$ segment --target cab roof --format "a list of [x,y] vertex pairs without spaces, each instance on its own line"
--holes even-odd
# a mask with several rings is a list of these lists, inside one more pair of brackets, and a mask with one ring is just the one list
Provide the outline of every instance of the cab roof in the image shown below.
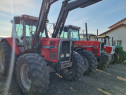
[[80,27],[71,25],[66,25],[65,28],[71,28],[78,29],[79,31]]

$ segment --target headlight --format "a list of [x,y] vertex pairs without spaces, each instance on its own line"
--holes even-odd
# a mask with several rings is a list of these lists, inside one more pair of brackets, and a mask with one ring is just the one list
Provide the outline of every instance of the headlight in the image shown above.
[[70,54],[66,54],[66,57],[70,57]]

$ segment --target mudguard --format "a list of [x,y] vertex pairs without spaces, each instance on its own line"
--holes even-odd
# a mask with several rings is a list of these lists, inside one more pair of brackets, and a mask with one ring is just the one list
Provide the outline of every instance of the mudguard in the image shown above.
[[19,53],[20,55],[19,50],[15,42],[15,49],[13,46],[13,38],[11,37],[7,38],[3,38],[2,37],[1,42],[3,41],[7,41],[12,49],[15,53],[17,55],[19,55]]

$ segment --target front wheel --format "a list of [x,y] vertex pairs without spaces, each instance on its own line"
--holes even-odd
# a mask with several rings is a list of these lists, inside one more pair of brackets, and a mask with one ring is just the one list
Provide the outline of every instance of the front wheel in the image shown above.
[[11,52],[11,48],[8,43],[4,41],[5,42],[1,42],[0,45],[0,75],[3,76],[7,76],[9,67],[10,66]]
[[97,65],[97,60],[94,54],[88,51],[84,50],[80,51],[77,52],[83,57],[84,61],[86,57],[86,61],[87,60],[89,65],[86,71],[85,73],[84,71],[84,75],[87,75],[95,71],[97,67],[98,63]]
[[43,95],[47,89],[49,84],[49,71],[47,65],[47,64],[41,56],[37,54],[32,53],[30,54],[25,54],[19,57],[16,64],[16,77],[18,84],[20,88],[23,93],[23,95]]
[[72,67],[66,68],[62,70],[61,71],[60,73],[63,78],[64,79],[68,81],[78,80],[81,76],[82,77],[85,70],[84,67],[85,67],[85,63],[84,63],[83,59],[78,53],[74,52],[73,54],[72,63]]

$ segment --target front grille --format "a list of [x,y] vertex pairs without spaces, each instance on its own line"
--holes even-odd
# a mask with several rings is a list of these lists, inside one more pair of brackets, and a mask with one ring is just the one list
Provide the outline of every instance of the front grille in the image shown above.
[[64,41],[62,42],[61,53],[61,61],[69,61],[70,59],[71,54],[69,53],[71,53],[71,49],[70,44],[71,46],[70,41]]
[[55,41],[51,41],[50,44],[50,46],[55,46],[56,41],[55,43]]
[[57,53],[53,51],[48,52],[50,53],[50,59],[55,60],[57,60]]

